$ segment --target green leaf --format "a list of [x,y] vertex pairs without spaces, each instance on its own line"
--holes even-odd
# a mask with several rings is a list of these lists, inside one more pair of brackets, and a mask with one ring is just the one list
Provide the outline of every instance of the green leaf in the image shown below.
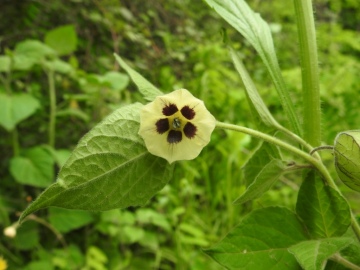
[[21,226],[17,229],[17,233],[15,238],[14,239],[14,244],[17,249],[22,250],[31,250],[35,248],[39,243],[39,235],[38,224],[35,222],[28,222],[22,226]]
[[301,130],[298,117],[294,110],[294,105],[286,88],[280,69],[275,51],[270,28],[266,22],[256,13],[250,8],[244,0],[205,0],[218,14],[243,35],[259,54],[270,74],[274,83],[282,105],[295,133],[300,134]]
[[11,95],[0,93],[0,125],[4,127],[8,131],[12,131],[17,124],[31,115],[40,107],[39,101],[29,94],[15,94]]
[[52,48],[57,52],[59,56],[67,55],[72,53],[76,50],[77,44],[77,36],[74,25],[65,25],[56,28],[46,33],[45,38],[45,43]]
[[144,97],[146,100],[150,101],[154,100],[156,96],[163,95],[163,93],[136,71],[134,70],[124,61],[116,54],[114,54],[115,57],[120,66],[127,72],[133,81],[137,86],[140,92]]
[[15,179],[19,183],[33,186],[38,187],[47,187],[53,182],[54,178],[54,161],[51,154],[46,150],[42,147],[35,147],[23,151],[22,155],[13,157],[10,161],[10,170],[11,174]]
[[274,127],[278,127],[279,125],[270,112],[259,94],[254,83],[249,75],[238,54],[230,47],[229,48],[230,54],[236,69],[241,77],[246,91],[246,95],[248,100],[250,104],[252,104],[258,115],[265,125]]
[[204,251],[219,263],[228,269],[260,270],[277,269],[300,269],[300,268],[294,256],[288,252],[288,248],[302,241],[308,240],[305,231],[300,221],[295,214],[286,208],[274,207],[269,207],[254,211],[244,218],[242,222],[231,231],[222,241],[211,248]]
[[269,144],[265,142],[261,142],[259,146],[255,151],[255,152],[245,164],[243,168],[244,170],[244,177],[246,185],[247,186],[254,182],[258,174],[263,168],[265,166],[273,159],[281,159],[280,153],[278,149],[273,145]]
[[267,164],[266,164],[258,174],[253,182],[249,185],[244,194],[243,194],[238,198],[234,201],[234,204],[241,204],[254,199],[261,197],[263,193],[264,193],[272,187],[280,177],[283,173],[286,167],[282,161],[277,159],[273,159]]
[[109,84],[113,90],[123,90],[129,83],[129,77],[125,74],[119,72],[113,71],[109,71],[111,72],[107,72],[105,75],[101,76],[101,81]]
[[353,130],[339,133],[335,140],[334,152],[335,160],[335,167],[338,175],[342,182],[352,189],[360,192],[360,130]]
[[18,43],[15,48],[13,58],[14,62],[13,69],[16,70],[27,70],[31,69],[33,65],[37,64],[41,64],[44,59],[49,56],[55,56],[55,51],[51,48],[43,43],[37,40],[25,40],[25,41]]
[[139,111],[143,105],[137,103],[116,110],[81,139],[78,145],[59,173],[57,181],[42,193],[22,214],[20,221],[33,212],[46,207],[55,206],[64,208],[101,211],[132,206],[144,205],[147,201],[166,185],[172,175],[173,167],[164,159],[151,155],[147,150],[141,137],[137,134],[139,129]]
[[93,217],[89,212],[78,210],[71,210],[59,208],[51,207],[49,210],[49,220],[50,222],[58,231],[62,233],[66,233],[72,230],[80,228],[92,222],[93,221]]
[[64,74],[68,74],[74,72],[74,70],[72,66],[66,62],[57,58],[49,61],[45,61],[43,62],[43,66],[50,70]]
[[301,242],[289,248],[289,250],[296,258],[298,262],[299,262],[303,269],[308,270],[322,270],[324,267],[328,258],[337,252],[341,250],[353,242],[353,239],[349,238],[328,238],[326,239],[316,240],[312,240]]
[[339,192],[329,186],[325,186],[321,178],[316,174],[314,178],[315,171],[310,171],[306,176],[302,184],[298,194],[298,198],[296,207],[296,211],[304,222],[311,236],[316,239],[321,238],[325,238],[341,236],[345,233],[351,222],[350,215],[350,210],[346,201]]
[[11,59],[10,57],[5,55],[1,55],[0,58],[0,72],[10,72],[11,66]]

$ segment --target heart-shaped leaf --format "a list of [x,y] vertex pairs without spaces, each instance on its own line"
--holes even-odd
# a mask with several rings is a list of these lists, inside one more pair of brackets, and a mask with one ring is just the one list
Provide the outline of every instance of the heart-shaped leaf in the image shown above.
[[330,256],[344,248],[353,242],[353,239],[343,237],[345,238],[329,238],[318,240],[312,240],[301,242],[289,248],[289,250],[296,258],[302,267],[306,270],[320,270],[324,269],[326,261]]
[[40,102],[29,94],[15,94],[11,95],[0,93],[0,123],[6,130],[10,131],[14,129],[17,124],[31,115],[40,107]]
[[307,240],[307,236],[301,222],[297,217],[296,214],[285,208],[275,207],[270,207],[257,210],[252,212],[221,241],[213,247],[204,251],[219,263],[228,269],[260,270],[277,269],[301,269],[294,256],[288,252],[288,248],[302,241]]
[[35,147],[27,150],[24,150],[21,156],[17,156],[13,157],[10,161],[10,172],[17,182],[28,185],[39,187],[46,187],[50,185],[54,180],[54,160],[51,154],[47,150],[42,147]]
[[83,137],[74,151],[59,173],[57,181],[42,193],[22,214],[20,221],[33,212],[49,206],[56,206],[64,208],[99,211],[143,205],[162,188],[171,178],[173,167],[164,159],[151,155],[144,145],[142,138],[138,135],[139,125],[139,111],[143,105],[137,103],[119,109],[115,111]]
[[45,38],[45,43],[52,48],[57,52],[59,56],[66,55],[72,53],[76,50],[77,44],[77,36],[74,25],[65,25],[54,29],[46,33]]
[[350,210],[348,204],[339,192],[329,186],[325,185],[321,178],[313,171],[310,171],[305,178],[298,193],[298,198],[296,207],[296,211],[303,220],[311,236],[316,239],[341,236],[345,233],[351,222],[350,215]]

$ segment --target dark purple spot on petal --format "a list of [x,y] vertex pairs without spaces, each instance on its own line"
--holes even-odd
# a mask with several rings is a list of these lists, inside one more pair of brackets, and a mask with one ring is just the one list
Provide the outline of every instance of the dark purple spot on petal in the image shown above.
[[170,105],[166,105],[163,109],[162,111],[163,115],[168,116],[170,116],[177,112],[178,110],[177,106],[174,104],[168,104]]
[[170,126],[169,128],[169,122],[167,118],[163,118],[165,119],[161,119],[157,121],[155,125],[156,125],[156,131],[160,134],[162,134],[169,130]]
[[188,106],[184,106],[181,110],[182,115],[189,120],[193,119],[195,115],[195,111],[191,108]]
[[168,143],[172,144],[179,143],[182,139],[182,132],[180,131],[170,130],[169,135],[168,133],[167,139]]
[[189,122],[184,126],[184,129],[183,130],[187,138],[192,139],[196,134],[197,128],[196,126]]

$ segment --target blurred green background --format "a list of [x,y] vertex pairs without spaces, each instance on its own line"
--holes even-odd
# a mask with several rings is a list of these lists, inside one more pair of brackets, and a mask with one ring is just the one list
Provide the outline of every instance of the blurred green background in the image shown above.
[[[1,0],[0,8],[0,227],[4,229],[15,224],[21,211],[49,185],[55,180],[57,172],[81,137],[109,113],[121,106],[138,101],[145,102],[125,73],[115,64],[114,51],[120,55],[145,77],[164,92],[184,87],[204,101],[207,107],[218,120],[254,127],[241,81],[232,64],[221,34],[224,29],[237,50],[243,56],[244,62],[270,110],[281,124],[287,126],[276,93],[265,68],[252,47],[234,30],[224,22],[202,1],[184,0],[66,0]],[[241,168],[260,142],[245,135],[216,130],[210,143],[194,161],[178,162],[174,176],[170,183],[144,207],[98,213],[51,208],[39,211],[18,229],[14,238],[6,232],[0,236],[0,254],[7,262],[9,269],[95,269],[219,269],[221,268],[201,251],[219,240],[251,210],[271,205],[281,205],[294,209],[299,184],[293,175],[288,175],[260,199],[240,206],[231,204],[245,189]],[[360,2],[356,0],[316,0],[314,4],[318,40],[323,123],[323,144],[332,144],[337,132],[360,128],[360,83]],[[279,60],[288,89],[301,115],[301,81],[296,26],[292,2],[287,0],[246,1],[270,24]],[[360,213],[358,195],[341,186],[356,213]],[[332,167],[331,154],[324,154],[328,164]]]

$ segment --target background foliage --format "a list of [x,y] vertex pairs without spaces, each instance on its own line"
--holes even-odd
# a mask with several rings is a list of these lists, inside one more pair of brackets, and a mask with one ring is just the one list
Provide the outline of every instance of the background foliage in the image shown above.
[[[42,190],[53,182],[59,169],[79,140],[86,132],[116,108],[138,101],[143,101],[126,74],[115,63],[113,52],[118,53],[145,77],[165,93],[184,86],[204,102],[217,119],[252,127],[253,123],[241,81],[232,64],[220,33],[224,27],[235,47],[244,57],[244,62],[269,108],[279,122],[286,126],[286,122],[270,78],[253,48],[202,1],[179,0],[175,1],[118,1],[114,0],[30,1],[1,1],[0,10],[3,19],[0,24],[0,147],[2,154],[0,161],[0,224],[4,229],[17,221],[19,214]],[[251,210],[273,205],[282,205],[294,209],[299,184],[286,174],[282,181],[258,199],[239,205],[231,204],[245,190],[246,178],[242,176],[241,168],[258,145],[258,141],[242,134],[215,131],[210,144],[195,161],[177,163],[174,178],[145,207],[96,213],[52,208],[38,212],[17,229],[16,237],[1,236],[0,252],[12,269],[218,269],[218,265],[200,250],[218,241]],[[360,4],[353,0],[315,0],[320,65],[324,144],[331,144],[339,131],[360,128],[358,112],[360,37]],[[270,24],[280,65],[293,100],[301,108],[300,89],[301,85],[296,28],[293,7],[287,0],[261,1],[247,1]],[[360,211],[357,195],[341,185],[357,215]]]

